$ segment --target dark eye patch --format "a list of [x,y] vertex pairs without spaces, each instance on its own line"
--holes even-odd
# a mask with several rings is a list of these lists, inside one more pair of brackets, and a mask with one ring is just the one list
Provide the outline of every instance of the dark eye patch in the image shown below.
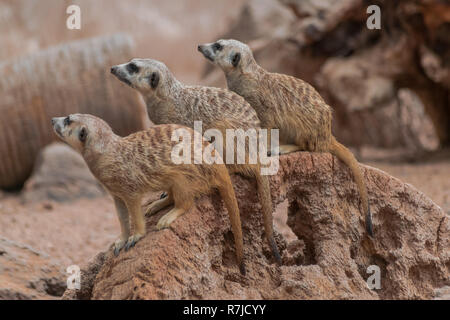
[[86,128],[82,128],[79,133],[79,139],[81,142],[85,142],[86,140],[87,135],[87,131]]
[[134,63],[130,63],[127,65],[127,69],[130,74],[136,73],[139,72],[139,67]]
[[222,50],[223,46],[218,43],[214,43],[212,47],[214,51],[218,51]]
[[153,72],[149,77],[150,86],[154,89],[158,86],[160,77],[159,78],[159,73],[155,72]]
[[241,57],[240,53],[235,53],[233,56],[232,61],[232,65],[235,67],[237,67],[240,61]]
[[71,121],[69,116],[67,116],[64,120],[64,126],[68,126],[73,122]]

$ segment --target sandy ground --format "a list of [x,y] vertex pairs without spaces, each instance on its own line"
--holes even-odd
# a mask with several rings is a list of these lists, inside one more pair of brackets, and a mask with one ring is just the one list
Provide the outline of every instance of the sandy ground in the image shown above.
[[[107,196],[95,199],[83,199],[75,202],[62,204],[46,201],[28,205],[22,204],[18,195],[0,195],[0,237],[26,244],[37,250],[48,254],[65,267],[73,264],[82,265],[97,253],[108,248],[119,234],[119,226],[111,199]],[[401,163],[395,164],[379,162],[370,162],[366,164],[376,167],[404,181],[413,185],[432,199],[450,215],[450,162],[448,158],[436,161],[421,163]],[[296,237],[286,224],[287,212],[286,203],[279,205],[275,214],[275,226],[289,241]]]

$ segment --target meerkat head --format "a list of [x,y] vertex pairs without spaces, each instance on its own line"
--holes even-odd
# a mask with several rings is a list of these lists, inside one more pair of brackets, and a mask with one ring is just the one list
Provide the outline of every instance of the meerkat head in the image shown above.
[[101,119],[91,115],[85,114],[72,114],[65,117],[56,117],[51,119],[53,128],[58,137],[77,151],[81,153],[84,151],[87,146],[95,148],[96,147],[102,147],[104,138],[112,133],[112,130],[106,122]]
[[218,66],[226,73],[237,71],[245,71],[248,66],[254,61],[253,55],[251,49],[245,44],[236,40],[225,40],[221,39],[213,43],[203,44],[198,46],[198,50],[203,54],[205,58],[209,60],[214,64]]
[[166,90],[175,80],[175,79],[165,64],[159,61],[151,59],[133,59],[129,62],[111,67],[111,73],[117,77],[117,78],[146,96],[151,95],[164,95]]

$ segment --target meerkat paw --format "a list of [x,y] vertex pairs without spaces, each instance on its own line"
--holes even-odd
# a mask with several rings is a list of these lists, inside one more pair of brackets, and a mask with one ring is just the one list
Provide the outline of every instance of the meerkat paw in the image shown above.
[[165,208],[173,203],[173,200],[167,196],[166,197],[162,197],[162,198],[151,203],[147,208],[145,214],[146,216],[150,216],[155,214],[161,210]]
[[281,155],[290,153],[298,151],[302,150],[301,149],[299,146],[295,145],[281,145],[279,148],[279,154]]
[[117,256],[118,256],[121,250],[125,245],[127,243],[127,239],[124,239],[120,238],[116,240],[113,246],[114,250],[114,255]]
[[160,219],[157,224],[157,229],[160,230],[166,228],[168,228],[171,224],[174,221],[181,215],[185,212],[184,211],[183,209],[173,209],[170,211],[162,217]]
[[159,209],[156,203],[158,200],[148,205],[148,206],[145,212],[145,216],[151,216],[155,214],[159,211]]
[[125,249],[127,252],[130,248],[134,247],[137,242],[144,236],[140,234],[134,234],[128,238],[128,240],[125,245]]
[[165,205],[162,204],[166,202],[166,198],[161,198],[163,199],[157,200],[155,201],[148,206],[145,212],[146,217],[147,216],[151,216],[155,214],[161,210],[164,209]]

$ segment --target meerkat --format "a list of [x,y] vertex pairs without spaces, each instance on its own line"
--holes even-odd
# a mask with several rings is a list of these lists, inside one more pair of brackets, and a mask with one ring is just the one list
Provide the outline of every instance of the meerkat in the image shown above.
[[317,91],[309,84],[302,80],[291,76],[269,72],[265,70],[256,63],[251,50],[247,45],[236,40],[219,40],[213,43],[199,45],[198,50],[211,62],[221,68],[226,77],[228,88],[246,99],[256,111],[261,122],[262,128],[279,128],[280,152],[282,154],[298,151],[330,152],[341,160],[351,169],[358,188],[366,220],[366,229],[369,235],[373,237],[373,229],[366,185],[362,173],[354,156],[348,149],[337,141],[331,132],[332,111]]
[[[140,92],[146,102],[148,114],[151,121],[156,124],[174,123],[194,128],[194,121],[202,121],[204,130],[213,129],[220,130],[226,137],[226,129],[255,129],[260,127],[260,122],[254,109],[240,96],[228,90],[219,88],[199,86],[188,86],[177,80],[166,65],[159,61],[151,59],[133,59],[126,63],[111,67],[111,73],[123,82]],[[276,261],[281,265],[281,258],[273,234],[272,202],[268,177],[260,174],[260,164],[253,165],[247,164],[226,164],[231,173],[240,173],[248,177],[252,177],[256,179],[258,195],[262,208],[264,223],[265,233]]]
[[[243,241],[239,211],[235,195],[227,169],[224,164],[175,164],[172,158],[172,149],[178,142],[172,141],[172,133],[183,128],[193,137],[193,130],[179,125],[160,125],[123,137],[116,135],[105,121],[92,115],[82,114],[73,114],[66,117],[52,118],[52,124],[56,135],[82,155],[92,173],[113,197],[121,228],[121,236],[113,245],[116,256],[123,247],[127,250],[132,247],[145,235],[146,229],[141,203],[143,195],[150,191],[166,191],[167,197],[153,202],[150,207],[152,214],[174,203],[174,208],[158,220],[157,229],[168,228],[172,222],[191,208],[196,197],[209,193],[214,189],[218,190],[227,208],[235,241],[237,259],[241,273],[246,274],[243,259]],[[203,149],[210,144],[203,140]],[[130,229],[130,218],[133,225]]]

